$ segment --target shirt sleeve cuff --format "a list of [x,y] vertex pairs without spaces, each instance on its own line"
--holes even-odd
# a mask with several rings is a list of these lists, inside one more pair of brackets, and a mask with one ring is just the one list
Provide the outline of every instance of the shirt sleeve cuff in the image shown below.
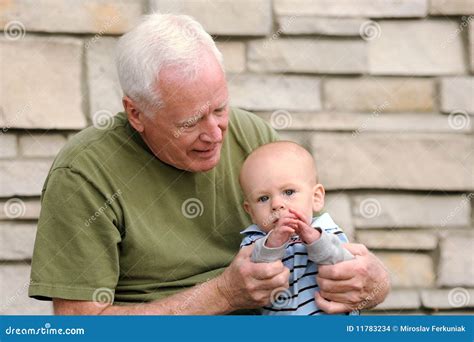
[[265,244],[271,232],[264,237],[260,239],[255,242],[255,246],[251,257],[251,261],[258,263],[269,262],[273,262],[282,259],[285,254],[285,252],[288,242],[279,247],[274,248],[266,247]]
[[308,258],[317,264],[335,264],[344,261],[354,259],[354,256],[346,249],[342,245],[340,240],[334,234],[330,234],[321,229],[317,228],[321,233],[321,235],[319,239],[310,244],[306,245],[308,254]]

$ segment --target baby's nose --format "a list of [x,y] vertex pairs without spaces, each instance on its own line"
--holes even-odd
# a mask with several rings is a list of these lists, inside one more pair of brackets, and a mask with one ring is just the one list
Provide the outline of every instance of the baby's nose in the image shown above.
[[285,209],[285,205],[283,201],[279,200],[274,200],[272,203],[272,210],[275,211],[279,211],[283,209]]

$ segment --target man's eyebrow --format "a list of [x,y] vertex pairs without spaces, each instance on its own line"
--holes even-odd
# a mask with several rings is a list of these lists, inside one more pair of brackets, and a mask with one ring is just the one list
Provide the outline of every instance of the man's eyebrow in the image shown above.
[[[198,110],[192,115],[187,118],[180,121],[175,124],[180,125],[185,125],[186,123],[191,124],[189,123],[194,123],[200,120],[204,115],[201,111]],[[224,107],[227,106],[228,102],[229,102],[229,98],[227,98],[219,105],[221,106],[217,107],[219,109]]]
[[187,118],[177,122],[176,124],[179,125],[191,124],[195,123],[200,120],[203,116],[203,114],[201,113],[196,112],[196,113],[192,115]]

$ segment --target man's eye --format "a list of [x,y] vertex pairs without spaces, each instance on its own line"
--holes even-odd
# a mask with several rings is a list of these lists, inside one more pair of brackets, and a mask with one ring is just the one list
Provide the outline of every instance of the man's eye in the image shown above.
[[258,202],[264,202],[268,201],[269,197],[267,196],[262,196],[258,198]]
[[192,128],[196,126],[198,120],[189,120],[184,123],[185,124],[180,125],[180,127],[184,129],[188,128]]
[[288,196],[290,196],[294,194],[295,192],[295,190],[293,189],[286,189],[288,190],[284,190],[284,194]]

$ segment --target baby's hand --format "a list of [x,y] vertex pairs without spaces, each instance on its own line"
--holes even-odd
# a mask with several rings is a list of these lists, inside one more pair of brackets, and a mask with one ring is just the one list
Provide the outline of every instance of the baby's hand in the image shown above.
[[269,235],[264,246],[272,248],[280,247],[286,243],[290,238],[291,236],[295,234],[295,230],[298,226],[297,220],[293,217],[281,217],[278,221],[276,227],[270,231]]
[[289,209],[290,213],[291,213],[296,216],[297,220],[297,227],[295,227],[295,231],[300,237],[302,241],[306,244],[310,244],[319,239],[321,235],[321,233],[317,230],[310,226],[306,223],[303,215],[297,211],[293,209]]

